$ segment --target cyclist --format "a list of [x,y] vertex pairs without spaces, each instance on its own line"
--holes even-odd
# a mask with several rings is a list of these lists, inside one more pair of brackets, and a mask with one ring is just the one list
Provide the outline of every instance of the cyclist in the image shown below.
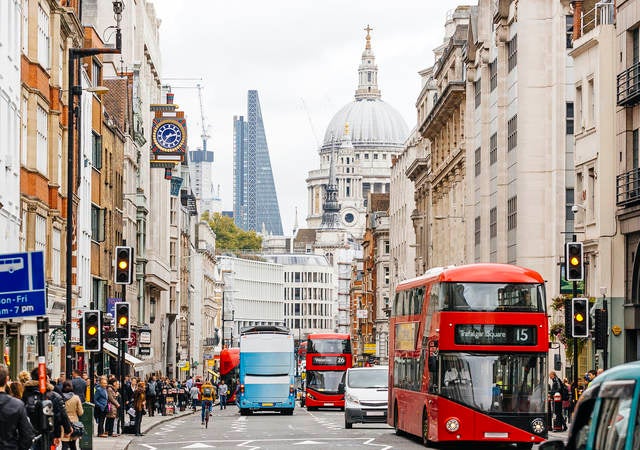
[[206,424],[205,423],[205,408],[211,411],[213,405],[214,397],[214,388],[210,380],[207,379],[202,385],[200,390],[201,394],[202,406],[202,416],[201,414],[202,425]]

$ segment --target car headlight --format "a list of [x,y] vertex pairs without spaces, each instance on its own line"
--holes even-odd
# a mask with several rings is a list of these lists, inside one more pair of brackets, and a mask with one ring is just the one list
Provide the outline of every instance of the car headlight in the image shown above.
[[451,418],[446,421],[445,426],[447,430],[448,431],[453,433],[454,432],[458,431],[460,424],[457,418]]
[[350,403],[359,404],[360,404],[359,399],[356,397],[350,394],[346,394],[345,396],[345,400]]

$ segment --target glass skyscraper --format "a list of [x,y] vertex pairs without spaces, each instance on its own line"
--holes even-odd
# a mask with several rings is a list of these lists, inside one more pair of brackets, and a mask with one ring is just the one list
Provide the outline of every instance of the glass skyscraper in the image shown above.
[[248,90],[247,119],[242,116],[234,116],[234,219],[237,226],[245,230],[253,230],[259,232],[264,230],[268,233],[279,236],[283,235],[282,225],[269,154],[257,90]]

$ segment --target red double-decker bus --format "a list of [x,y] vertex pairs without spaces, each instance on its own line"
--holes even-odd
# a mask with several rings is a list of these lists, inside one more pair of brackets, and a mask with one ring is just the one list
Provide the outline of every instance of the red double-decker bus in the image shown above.
[[335,407],[344,408],[344,392],[343,388],[345,371],[352,366],[351,342],[349,334],[327,333],[323,334],[309,334],[307,341],[306,358],[305,405],[309,411],[321,407]]
[[498,264],[473,264],[465,266],[429,269],[423,276],[402,282],[396,289],[390,321],[389,350],[389,398],[388,423],[393,426],[398,434],[405,432],[421,437],[425,446],[432,442],[502,442],[517,443],[519,448],[530,448],[547,437],[546,420],[548,329],[544,280],[536,271],[512,265]]
[[228,387],[230,392],[227,398],[227,403],[231,404],[236,402],[236,396],[235,392],[239,376],[240,348],[224,348],[220,353],[220,376]]

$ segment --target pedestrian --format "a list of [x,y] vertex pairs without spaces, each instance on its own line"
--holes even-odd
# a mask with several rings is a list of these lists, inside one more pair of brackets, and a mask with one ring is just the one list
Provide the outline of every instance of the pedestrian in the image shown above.
[[[51,401],[53,409],[53,419],[54,426],[49,438],[55,445],[59,444],[60,438],[64,435],[69,435],[72,431],[71,425],[62,396],[55,392],[50,381],[51,370],[47,369],[45,378],[46,388],[44,399]],[[42,408],[40,402],[42,395],[39,390],[38,371],[38,366],[31,371],[31,380],[25,383],[22,401],[25,405],[29,419],[37,434],[49,433],[48,430],[41,429],[42,421]]]
[[195,412],[197,408],[197,404],[199,396],[199,391],[198,387],[194,384],[193,384],[189,392],[190,398],[191,398],[191,402],[192,410]]
[[563,413],[566,422],[569,423],[571,418],[572,408],[572,401],[571,399],[572,387],[567,378],[564,378],[563,383],[566,389],[562,391],[564,395],[566,391],[566,399],[563,397],[562,405]]
[[26,450],[30,448],[35,434],[34,430],[28,418],[25,406],[23,402],[9,395],[6,390],[9,377],[7,367],[0,364],[0,447],[4,450]]
[[25,370],[23,370],[19,372],[18,376],[18,380],[24,385],[26,382],[31,380],[31,377],[29,372]]
[[226,404],[228,392],[228,387],[225,382],[226,381],[222,380],[219,385],[218,388],[218,392],[220,407],[221,410],[226,408]]
[[146,403],[149,415],[149,417],[153,417],[155,411],[156,395],[157,389],[156,391],[157,381],[155,375],[152,375],[149,380],[147,385],[146,398]]
[[80,372],[76,369],[77,370],[73,370],[73,376],[71,381],[73,388],[73,392],[80,398],[81,402],[85,402],[86,400],[87,383],[81,376]]
[[115,434],[114,436],[114,426],[115,420],[118,416],[118,410],[120,406],[118,388],[119,388],[119,384],[118,380],[113,376],[108,383],[107,390],[108,406],[106,414],[105,428],[108,436],[110,437],[119,435]]
[[[549,377],[551,381],[551,386],[549,391],[551,395],[553,401],[554,409],[554,429],[558,429],[562,431],[566,431],[567,429],[566,423],[564,419],[562,407],[563,389],[563,383],[559,378],[554,371],[549,372]],[[555,395],[558,394],[560,397],[559,401],[556,401]]]
[[106,376],[101,376],[96,387],[94,395],[94,402],[95,406],[94,413],[98,427],[97,435],[104,438],[108,437],[104,428],[106,416],[108,409],[108,399],[107,388],[108,384]]
[[[79,422],[84,412],[80,398],[74,391],[72,380],[66,380],[63,384],[62,390],[63,392],[62,397],[65,402],[65,405],[70,422]],[[61,439],[62,443],[62,450],[77,450],[76,442],[78,438],[74,438],[68,435],[64,435]]]
[[133,407],[135,412],[134,425],[134,432],[136,436],[142,436],[141,429],[142,416],[145,414],[145,410],[147,406],[146,400],[146,396],[147,388],[144,381],[140,381],[137,385],[135,393],[134,392]]
[[23,384],[19,381],[12,381],[8,386],[9,388],[8,393],[15,398],[20,399],[21,401],[23,393],[24,389]]

